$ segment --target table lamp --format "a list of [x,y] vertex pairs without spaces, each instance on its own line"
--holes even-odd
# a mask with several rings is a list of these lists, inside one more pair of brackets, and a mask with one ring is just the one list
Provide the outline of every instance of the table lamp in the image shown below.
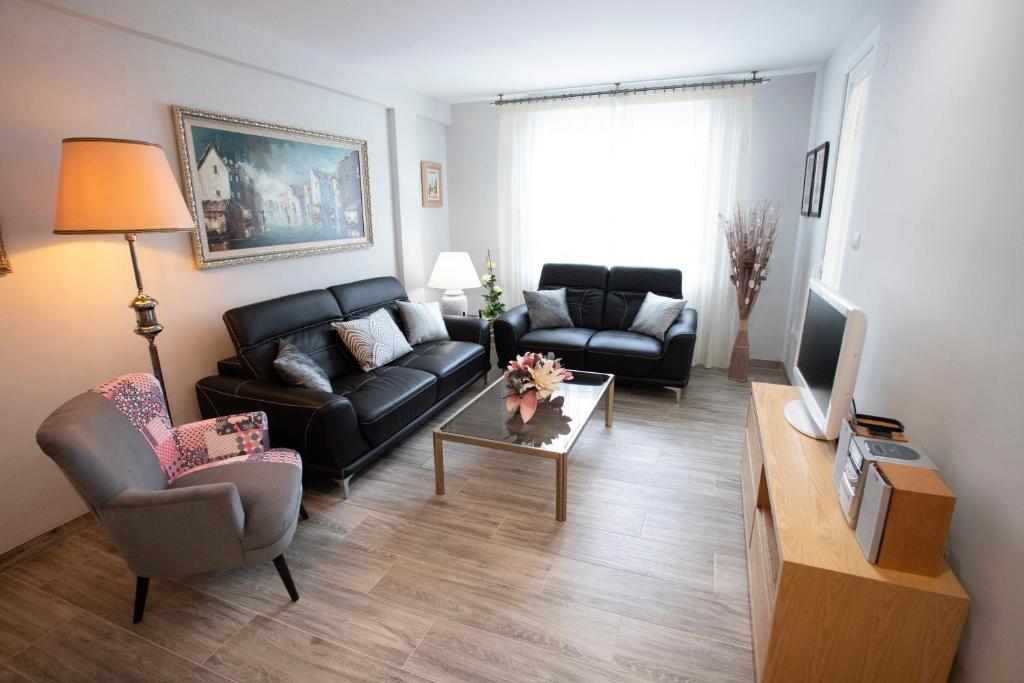
[[160,145],[130,140],[98,138],[71,138],[63,140],[54,234],[123,234],[129,246],[138,293],[130,303],[137,316],[135,333],[147,339],[153,372],[166,394],[155,338],[164,328],[157,321],[155,310],[158,302],[144,292],[135,243],[137,233],[188,231],[194,230],[194,223]]
[[464,252],[441,252],[438,257],[428,282],[428,287],[446,290],[439,305],[445,315],[466,315],[468,306],[467,298],[462,290],[481,286],[481,282],[468,253]]

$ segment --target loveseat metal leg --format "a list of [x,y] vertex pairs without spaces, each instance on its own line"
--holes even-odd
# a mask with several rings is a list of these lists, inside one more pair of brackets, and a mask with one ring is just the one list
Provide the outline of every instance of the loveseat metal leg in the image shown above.
[[133,619],[133,623],[138,623],[142,622],[147,597],[150,579],[147,577],[137,576]]
[[291,575],[283,554],[274,558],[273,563],[292,601],[297,601],[299,597]]
[[349,483],[353,475],[349,475],[343,479],[336,480],[340,487],[342,492],[342,496],[345,501],[350,498],[350,492]]
[[678,403],[681,401],[682,388],[678,387],[667,386],[663,387],[667,389],[674,393],[675,402]]

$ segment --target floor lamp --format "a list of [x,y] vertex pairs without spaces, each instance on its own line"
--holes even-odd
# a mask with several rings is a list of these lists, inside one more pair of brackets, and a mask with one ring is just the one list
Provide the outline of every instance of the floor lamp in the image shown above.
[[153,372],[167,396],[155,339],[163,329],[156,316],[157,301],[144,292],[135,243],[137,233],[192,231],[194,227],[193,218],[184,201],[161,146],[153,143],[105,138],[71,138],[63,140],[59,185],[54,230],[54,234],[122,234],[129,245],[138,295],[129,303],[138,317],[135,333],[147,339]]

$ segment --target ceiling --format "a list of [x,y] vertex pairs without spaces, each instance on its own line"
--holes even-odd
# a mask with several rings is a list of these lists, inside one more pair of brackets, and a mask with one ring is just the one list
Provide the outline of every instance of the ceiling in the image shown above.
[[500,93],[517,93],[576,86],[791,68],[823,63],[858,14],[865,0],[507,0],[305,0],[296,3],[277,0],[194,0],[206,9],[358,66],[417,91],[453,102],[485,98]]

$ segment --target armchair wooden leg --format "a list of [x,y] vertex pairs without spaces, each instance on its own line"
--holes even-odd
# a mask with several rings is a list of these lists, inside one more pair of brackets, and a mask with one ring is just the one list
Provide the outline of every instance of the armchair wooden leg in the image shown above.
[[137,576],[133,619],[133,623],[138,623],[142,622],[146,601],[150,579],[147,577]]
[[299,513],[300,519],[305,520],[309,520],[309,515],[304,505],[300,503]]
[[278,555],[273,561],[281,579],[285,586],[292,601],[297,601],[299,597],[287,564],[283,555]]

